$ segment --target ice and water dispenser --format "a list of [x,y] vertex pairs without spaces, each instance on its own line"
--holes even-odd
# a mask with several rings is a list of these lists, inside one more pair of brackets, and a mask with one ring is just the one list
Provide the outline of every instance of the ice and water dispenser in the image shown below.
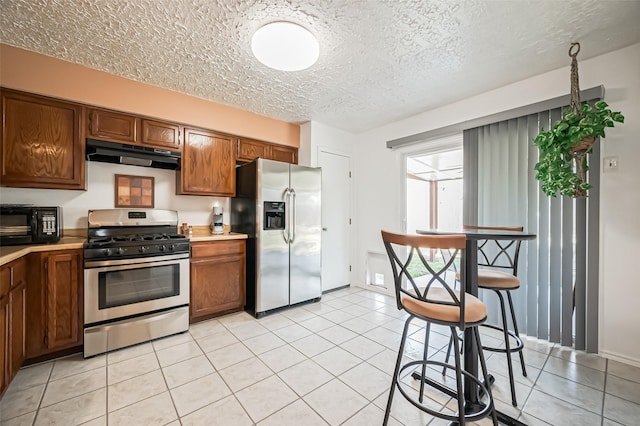
[[270,202],[266,201],[268,202],[264,202],[264,230],[285,230],[285,202]]

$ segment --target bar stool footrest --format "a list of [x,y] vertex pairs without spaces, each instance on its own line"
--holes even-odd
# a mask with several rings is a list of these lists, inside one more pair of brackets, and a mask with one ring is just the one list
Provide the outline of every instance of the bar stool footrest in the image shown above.
[[[424,366],[433,365],[450,368],[455,371],[456,367],[455,365],[433,360],[415,360],[407,363],[401,366],[396,377],[394,378],[395,384],[402,395],[413,405],[417,408],[435,417],[455,422],[459,419],[457,415],[448,415],[442,412],[433,410],[417,400],[414,396],[408,394],[402,387],[399,379],[407,369],[411,369],[416,366]],[[479,402],[476,406],[481,408],[479,411],[468,413],[465,408],[465,421],[475,421],[491,415],[493,404],[492,397],[485,386],[484,382],[472,374],[461,368],[460,371],[463,376],[472,380],[478,387],[479,392],[487,397],[487,402],[483,403]],[[424,380],[426,385],[427,384],[455,398],[457,394],[456,390],[450,389],[446,386],[427,377],[421,377],[420,373],[415,372],[411,374],[414,379],[419,380]]]
[[[516,347],[510,347],[509,353],[514,353],[521,352],[524,348],[524,343],[521,338],[512,331],[511,330],[507,330],[508,335],[516,342]],[[507,353],[507,348],[499,348],[482,345],[482,349],[492,352]],[[490,324],[480,324],[481,327],[487,327],[504,333],[503,328]]]

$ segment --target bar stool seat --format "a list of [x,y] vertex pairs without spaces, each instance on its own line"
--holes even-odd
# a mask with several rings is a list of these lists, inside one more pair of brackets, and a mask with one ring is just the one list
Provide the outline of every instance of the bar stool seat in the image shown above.
[[[433,303],[406,296],[402,293],[401,298],[402,306],[411,314],[432,319],[438,321],[456,323],[460,321],[460,308],[456,306],[437,303]],[[485,320],[487,315],[486,305],[479,299],[467,293],[465,296],[464,321],[470,324],[481,322]],[[445,302],[452,300],[450,295],[444,288],[430,288],[426,297],[430,300]],[[460,298],[460,291],[453,291],[457,298]]]
[[[512,290],[520,287],[520,280],[515,276],[510,273],[499,271],[484,269],[480,268],[478,271],[478,287],[486,289],[507,289]],[[456,272],[456,280],[460,282],[460,274]]]

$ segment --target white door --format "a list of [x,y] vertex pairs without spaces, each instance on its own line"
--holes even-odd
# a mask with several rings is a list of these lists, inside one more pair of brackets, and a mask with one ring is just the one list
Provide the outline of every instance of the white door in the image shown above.
[[341,154],[320,150],[318,157],[318,164],[322,169],[322,225],[323,229],[322,238],[322,290],[325,291],[344,286],[350,284],[350,225],[351,215],[350,192],[350,157]]

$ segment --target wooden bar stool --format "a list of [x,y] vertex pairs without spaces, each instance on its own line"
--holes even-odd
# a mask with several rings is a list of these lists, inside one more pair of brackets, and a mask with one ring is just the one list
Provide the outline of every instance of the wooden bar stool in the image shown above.
[[[460,271],[465,277],[464,258],[466,239],[465,235],[448,235],[444,236],[396,234],[382,230],[382,237],[393,271],[397,307],[409,314],[405,324],[394,372],[383,424],[388,424],[395,388],[414,406],[430,415],[463,425],[468,421],[473,421],[492,415],[493,424],[497,426],[497,419],[490,387],[484,386],[489,380],[478,328],[486,319],[486,307],[482,301],[463,291],[454,290],[444,279],[444,275],[459,252],[462,258]],[[458,411],[455,415],[442,412],[424,404],[424,386],[430,382],[425,373],[428,365],[446,366],[455,370],[456,389],[451,391],[457,398]],[[455,365],[427,359],[430,325],[434,323],[450,327],[455,353]],[[475,337],[476,347],[483,375],[483,381],[474,375],[464,370],[456,328],[464,331],[471,327]],[[402,365],[403,354],[410,324],[416,318],[426,322],[426,331],[423,355],[421,360],[410,361]],[[465,413],[465,401],[463,387],[463,377],[472,381],[485,396],[485,404],[479,411],[472,413]],[[404,371],[421,366],[421,376],[419,392],[416,397],[414,388],[407,385],[402,386],[400,379]],[[453,254],[449,262],[430,261],[427,252],[431,249],[453,249]],[[426,268],[427,273],[418,280],[409,272],[417,266]]]
[[[500,303],[502,322],[502,327],[486,324],[482,325],[503,332],[505,348],[499,348],[483,346],[483,349],[488,351],[506,353],[512,400],[512,405],[517,406],[513,368],[510,354],[515,352],[519,353],[523,376],[527,376],[523,353],[524,344],[520,338],[510,290],[519,289],[520,282],[517,276],[518,262],[521,240],[498,240],[488,239],[478,241],[478,288],[494,291],[497,295]],[[464,229],[483,230],[498,230],[522,232],[524,227],[494,227],[465,225]],[[506,308],[502,292],[506,293],[514,330],[510,331],[508,327]],[[450,341],[446,359],[449,359],[452,343]],[[515,341],[516,345],[512,347],[511,338]],[[455,279],[460,280],[459,272]]]

